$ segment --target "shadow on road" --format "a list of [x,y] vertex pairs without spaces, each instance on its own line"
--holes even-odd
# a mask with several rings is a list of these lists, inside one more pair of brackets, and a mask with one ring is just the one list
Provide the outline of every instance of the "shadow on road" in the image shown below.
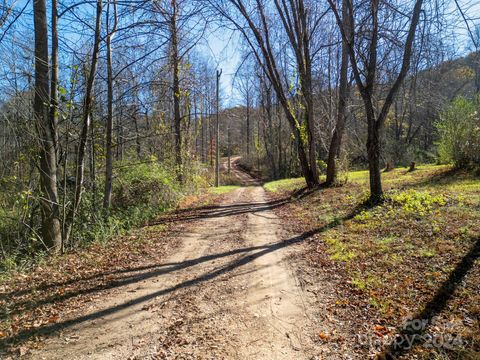
[[246,213],[254,213],[273,209],[281,206],[304,198],[316,192],[319,189],[311,189],[303,188],[296,191],[289,196],[279,199],[263,202],[235,203],[237,204],[206,206],[179,210],[171,213],[160,218],[156,221],[149,223],[150,226],[173,222],[182,221],[200,220],[210,218],[215,218],[240,215]]
[[[247,264],[264,255],[301,242],[313,236],[336,226],[358,214],[364,207],[356,207],[350,214],[331,222],[322,227],[305,232],[300,235],[281,241],[272,244],[240,248],[225,252],[203,256],[198,258],[176,263],[159,264],[148,267],[146,272],[127,276],[110,284],[107,288],[114,288],[142,281],[146,279],[164,275],[210,261],[222,258],[236,256],[226,265],[170,287],[137,298],[127,302],[86,315],[43,326],[35,329],[26,329],[11,337],[0,339],[0,348],[4,348],[8,345],[21,343],[34,336],[41,335],[49,335],[66,328],[110,315],[127,308],[173,292],[188,287],[212,280],[222,275]],[[195,218],[205,218],[217,216],[227,216],[245,212],[256,212],[270,209],[284,203],[280,200],[272,202],[253,204],[240,204],[236,206],[229,206],[228,210],[221,207],[212,207],[213,214],[207,212]],[[28,307],[35,308],[48,303],[62,301],[75,296],[84,295],[104,289],[105,285],[101,287],[94,287],[66,293],[61,296],[53,296],[35,303],[25,304],[23,308]],[[144,268],[129,269],[127,273],[138,270],[146,270]]]

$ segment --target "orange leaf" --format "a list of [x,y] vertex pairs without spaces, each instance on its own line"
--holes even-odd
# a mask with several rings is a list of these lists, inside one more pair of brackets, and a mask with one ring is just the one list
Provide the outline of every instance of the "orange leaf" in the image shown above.
[[48,318],[48,323],[55,323],[59,320],[59,316],[58,315],[54,315]]
[[329,339],[329,335],[323,332],[320,332],[319,335],[320,339],[324,340],[328,340]]

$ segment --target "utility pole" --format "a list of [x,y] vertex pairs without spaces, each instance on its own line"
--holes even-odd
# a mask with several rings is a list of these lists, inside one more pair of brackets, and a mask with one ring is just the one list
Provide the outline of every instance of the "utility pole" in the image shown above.
[[216,147],[215,170],[215,187],[219,187],[220,183],[219,162],[220,158],[219,149],[219,82],[222,72],[221,68],[220,70],[217,70],[216,77],[216,135]]
[[246,123],[247,129],[246,139],[247,145],[246,143],[247,158],[249,158],[250,152],[250,111],[249,113],[250,105],[250,88],[249,90],[247,86],[247,99],[246,118]]
[[230,134],[230,125],[228,120],[227,125],[227,147],[228,165],[228,174],[230,174],[231,168],[231,151]]

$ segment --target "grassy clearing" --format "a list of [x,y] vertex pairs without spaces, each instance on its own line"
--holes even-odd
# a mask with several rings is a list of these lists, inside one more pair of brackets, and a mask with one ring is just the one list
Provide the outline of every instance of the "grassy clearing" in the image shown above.
[[[350,298],[350,316],[361,318],[360,309],[368,309],[368,322],[384,324],[394,330],[408,317],[415,317],[445,284],[459,263],[467,256],[480,237],[480,178],[472,174],[455,172],[449,166],[430,166],[426,165],[410,173],[405,169],[397,169],[383,174],[387,200],[380,206],[372,208],[361,208],[368,195],[368,172],[362,171],[349,173],[347,184],[341,187],[321,190],[290,205],[293,209],[282,211],[283,216],[301,225],[300,231],[318,229],[307,256],[314,268],[341,273],[345,286],[345,298]],[[480,268],[478,260],[465,278],[455,284],[457,289],[445,308],[438,314],[437,326],[428,331],[443,331],[451,325],[455,325],[448,331],[459,336],[468,344],[448,353],[459,353],[465,347],[470,354],[478,357],[480,349],[479,317],[480,313]],[[283,196],[300,185],[299,179],[288,179],[266,185],[266,189],[272,192],[274,196]],[[418,356],[445,356],[442,349],[425,349],[421,347],[416,350]]]
[[209,188],[208,191],[213,194],[220,195],[222,195],[233,191],[241,187],[237,185],[224,185],[226,186],[213,187]]

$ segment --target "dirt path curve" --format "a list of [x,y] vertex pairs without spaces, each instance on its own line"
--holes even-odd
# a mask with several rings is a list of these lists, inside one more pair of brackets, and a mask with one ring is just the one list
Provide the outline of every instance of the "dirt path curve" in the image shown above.
[[[310,359],[314,348],[312,327],[306,298],[288,263],[289,254],[299,245],[284,246],[286,235],[279,220],[270,208],[263,188],[257,185],[241,188],[229,194],[220,206],[203,210],[184,218],[191,221],[182,234],[181,243],[164,263],[150,270],[133,274],[131,282],[111,290],[99,301],[79,313],[74,319],[67,319],[65,329],[46,340],[42,348],[31,353],[30,358],[38,359]],[[234,164],[233,171],[250,184],[257,183]]]

